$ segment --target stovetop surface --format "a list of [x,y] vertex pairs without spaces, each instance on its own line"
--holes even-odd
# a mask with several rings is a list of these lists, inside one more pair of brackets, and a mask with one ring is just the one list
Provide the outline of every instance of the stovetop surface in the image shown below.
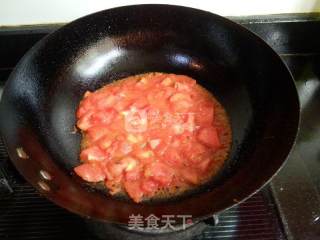
[[[301,123],[296,145],[291,153],[285,166],[267,187],[239,205],[221,214],[218,225],[214,226],[206,225],[200,234],[191,238],[195,240],[208,239],[220,239],[229,240],[233,239],[248,240],[273,240],[292,239],[315,240],[320,239],[320,147],[320,36],[318,32],[320,25],[319,19],[297,19],[280,17],[273,19],[266,18],[248,19],[235,19],[246,27],[257,33],[275,49],[286,63],[293,75],[299,94],[301,106]],[[10,162],[4,147],[0,141],[0,172],[7,180],[13,192],[6,194],[0,195],[0,239],[43,239],[61,239],[72,237],[80,240],[85,239],[96,239],[87,229],[87,225],[81,218],[58,207],[40,195],[19,175]],[[55,28],[41,28],[37,30],[9,31],[0,32],[0,94],[4,83],[15,64],[25,51],[30,48],[33,44]],[[0,180],[0,189],[6,189],[7,183]],[[127,239],[133,239],[133,235],[129,235]],[[181,235],[175,239],[185,239]],[[151,239],[156,239],[154,235]]]
[[299,96],[301,109],[301,122],[296,144],[291,153],[285,166],[273,180],[270,184],[284,225],[285,230],[290,239],[294,239],[313,240],[320,239],[320,136],[320,54],[299,54],[291,55],[284,54],[280,56],[286,63],[294,77]]

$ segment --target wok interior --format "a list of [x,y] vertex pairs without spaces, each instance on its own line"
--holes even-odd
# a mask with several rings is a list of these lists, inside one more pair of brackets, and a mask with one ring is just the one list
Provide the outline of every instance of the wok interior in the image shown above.
[[[276,54],[252,34],[223,18],[193,9],[164,6],[143,6],[145,7],[120,8],[95,14],[69,24],[39,43],[20,63],[16,70],[12,75],[4,94],[4,103],[6,110],[12,112],[4,121],[11,121],[18,129],[27,126],[31,129],[29,137],[35,136],[39,145],[47,154],[47,161],[54,165],[51,170],[59,175],[63,174],[69,186],[73,186],[73,197],[66,195],[68,191],[63,187],[65,193],[51,193],[47,196],[57,203],[73,211],[96,218],[118,222],[126,222],[126,217],[132,213],[172,213],[190,213],[196,217],[202,217],[221,210],[234,204],[233,199],[241,200],[263,185],[281,166],[294,140],[298,118],[298,104],[295,89],[290,75]],[[80,134],[72,134],[76,120],[75,112],[81,98],[86,90],[94,90],[117,79],[145,72],[164,72],[188,75],[214,94],[226,109],[231,121],[233,140],[230,156],[216,181],[192,195],[175,201],[137,204],[122,201],[87,191],[76,177],[67,178],[73,168],[79,164]],[[42,167],[47,167],[51,164],[45,164],[43,158],[37,163]],[[17,106],[13,103],[18,99],[24,99]],[[16,115],[20,116],[24,120],[13,120]],[[64,185],[56,178],[56,185]],[[10,97],[10,92],[14,92],[14,98]],[[7,140],[11,133],[7,132]],[[32,177],[26,177],[32,182]]]
[[[96,45],[91,48],[85,50],[79,58],[73,64],[63,77],[62,83],[55,92],[55,95],[52,100],[48,99],[51,110],[48,117],[52,119],[49,131],[56,136],[47,139],[53,149],[52,153],[62,166],[72,171],[75,166],[79,165],[79,142],[81,137],[80,133],[74,135],[70,134],[74,127],[76,121],[75,114],[79,101],[83,96],[84,90],[88,89],[94,90],[117,79],[146,72],[163,72],[180,74],[184,74],[195,78],[197,82],[213,93],[219,100],[227,110],[232,125],[233,139],[233,147],[226,165],[219,175],[219,178],[214,178],[212,183],[217,184],[218,180],[229,174],[236,167],[237,155],[241,145],[252,128],[254,110],[245,85],[241,84],[241,79],[233,73],[234,69],[229,69],[222,64],[207,59],[206,56],[201,56],[195,52],[175,46],[171,48],[158,50],[156,49],[135,49],[117,48],[105,49],[106,45],[111,44],[103,40],[102,47],[99,43],[98,51]],[[74,87],[75,81],[79,81],[81,84],[85,83],[83,88],[79,92],[79,86]],[[192,193],[201,191],[206,188],[202,187]],[[62,144],[60,147],[57,143],[58,138]],[[66,89],[73,91],[71,94]]]

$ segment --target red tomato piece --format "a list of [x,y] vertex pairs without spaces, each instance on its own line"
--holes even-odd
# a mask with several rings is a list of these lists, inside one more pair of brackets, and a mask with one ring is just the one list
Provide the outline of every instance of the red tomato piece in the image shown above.
[[109,109],[103,110],[98,111],[93,114],[92,114],[91,118],[92,124],[93,125],[108,124],[112,122],[116,114],[117,114],[115,110],[111,108],[107,108]]
[[175,110],[173,111],[181,112],[185,112],[189,110],[190,110],[193,105],[192,100],[189,94],[183,93],[176,93],[170,97],[170,102],[172,103],[171,107]]
[[200,130],[198,136],[198,140],[204,144],[209,147],[215,148],[219,148],[221,146],[217,130],[215,127],[208,127]]
[[89,129],[89,128],[93,126],[91,119],[92,114],[93,116],[93,111],[88,111],[90,112],[87,112],[83,115],[82,116],[77,122],[77,127],[82,130],[85,131]]
[[151,90],[147,96],[147,99],[151,107],[159,109],[160,111],[164,111],[167,110],[168,106],[168,103],[164,96],[166,95],[166,92],[163,90],[158,89],[154,89],[152,92]]
[[100,148],[96,146],[92,146],[92,147],[87,148],[81,151],[80,158],[81,160],[85,162],[98,161],[102,161],[106,159],[107,157],[106,153],[103,152]]
[[158,73],[154,74],[151,78],[152,78],[152,83],[153,81],[155,86],[156,85],[162,81],[167,77],[166,74],[159,74]]
[[206,156],[211,154],[207,147],[198,142],[193,140],[186,143],[181,146],[183,154],[183,157],[184,155],[185,159],[188,159],[188,163],[186,164],[196,164],[200,161]]
[[111,135],[110,131],[106,126],[102,125],[97,125],[99,126],[94,126],[88,129],[87,132],[88,140],[94,142],[98,140],[107,135]]
[[152,150],[159,155],[162,155],[166,150],[171,143],[172,136],[166,131],[165,131],[162,129],[153,129],[148,131],[148,135],[150,140],[157,139],[161,139],[160,143]]
[[211,126],[214,120],[214,105],[211,103],[204,103],[206,104],[201,104],[199,105],[199,109],[195,115],[195,120],[198,125],[203,126]]
[[150,88],[153,87],[154,83],[154,82],[152,78],[147,78],[143,77],[141,78],[136,82],[135,87],[140,90],[144,90],[145,91]]
[[161,139],[151,139],[148,143],[151,149],[156,149],[159,145],[161,143]]
[[180,83],[185,85],[189,87],[194,87],[196,85],[196,81],[193,79],[187,76],[183,75],[174,75],[175,78],[177,83]]
[[128,110],[129,106],[132,104],[132,100],[130,99],[123,99],[119,100],[116,104],[115,102],[114,109],[115,109],[119,112],[126,111],[124,110]]
[[167,77],[160,82],[162,83],[160,83],[162,86],[169,87],[173,86],[175,83],[175,82],[172,77],[169,76]]
[[135,150],[134,155],[141,160],[149,160],[154,158],[154,152],[150,150],[146,149],[140,149],[136,151]]
[[77,111],[77,118],[81,118],[83,115],[94,107],[92,103],[90,98],[87,97],[85,98],[80,102],[79,107]]
[[107,96],[109,95],[105,96],[98,101],[97,102],[97,108],[100,109],[104,109],[112,107],[118,100],[119,98],[113,95],[111,95]]
[[125,175],[125,179],[128,181],[135,181],[140,179],[141,175],[141,170],[140,168],[136,168],[128,171],[126,171]]
[[124,183],[124,187],[129,196],[137,203],[141,201],[143,197],[144,194],[141,188],[140,187],[140,182],[138,181],[125,181]]
[[169,163],[167,164],[174,167],[178,167],[182,165],[183,164],[183,160],[182,156],[176,149],[170,148],[164,153],[163,158],[164,162]]
[[150,195],[154,194],[154,193],[158,188],[159,187],[157,183],[158,182],[156,182],[151,179],[145,179],[143,180],[142,180],[141,184],[141,188],[144,192],[146,195]]
[[86,181],[91,182],[99,182],[104,180],[106,176],[104,172],[101,167],[97,164],[89,163],[84,163],[74,168],[74,170],[77,174],[79,176]]
[[200,177],[197,172],[193,169],[187,168],[189,169],[184,169],[180,171],[180,173],[184,180],[188,183],[194,184],[198,184],[199,182],[199,177]]
[[208,158],[207,159],[203,159],[201,162],[199,162],[197,166],[196,165],[197,169],[198,169],[203,173],[205,173],[208,169],[211,163],[212,163],[212,159]]
[[141,109],[147,106],[148,105],[148,101],[145,96],[142,96],[142,97],[135,99],[132,105],[132,106],[137,108],[140,109]]
[[126,167],[127,166],[123,163],[112,163],[110,162],[107,167],[112,177],[110,178],[112,179],[122,176],[122,174],[124,171]]
[[173,169],[163,163],[159,162],[155,162],[146,166],[145,171],[144,173],[145,177],[149,177],[160,184],[160,186],[167,186],[171,183],[173,176]]

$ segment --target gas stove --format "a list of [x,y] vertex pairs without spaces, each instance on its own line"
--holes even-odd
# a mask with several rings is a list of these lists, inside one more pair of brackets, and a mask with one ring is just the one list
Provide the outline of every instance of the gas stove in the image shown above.
[[[320,163],[319,147],[320,143],[320,75],[320,34],[318,34],[320,23],[318,16],[312,15],[285,15],[283,16],[273,16],[238,18],[233,19],[258,34],[278,52],[293,74],[300,97],[301,111],[301,125],[296,145],[289,157],[286,165],[273,180],[270,184],[241,204],[205,221],[197,223],[182,231],[173,231],[168,233],[156,232],[133,231],[118,225],[93,223],[69,212],[53,204],[34,190],[19,174],[12,165],[2,142],[0,142],[0,238],[9,240],[28,239],[63,239],[69,237],[81,240],[98,239],[188,239],[198,240],[207,239],[271,240],[294,239],[313,240],[320,239],[320,179],[319,175]],[[40,26],[9,28],[0,29],[0,94],[7,78],[14,66],[22,56],[34,43],[60,26]]]

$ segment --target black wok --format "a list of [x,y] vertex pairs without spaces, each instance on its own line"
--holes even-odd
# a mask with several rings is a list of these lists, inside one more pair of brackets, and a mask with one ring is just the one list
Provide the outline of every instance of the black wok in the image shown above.
[[[21,174],[36,188],[52,201],[65,208],[80,215],[117,223],[127,223],[129,214],[149,215],[178,214],[190,214],[196,220],[205,218],[221,211],[245,199],[265,185],[284,163],[296,137],[299,120],[299,103],[294,83],[288,70],[277,54],[258,37],[242,27],[222,17],[206,12],[189,8],[165,5],[137,5],[117,8],[96,13],[79,19],[65,26],[41,40],[20,61],[6,83],[0,107],[1,119],[0,129],[11,159]],[[103,194],[88,187],[72,173],[72,168],[79,164],[80,133],[73,133],[75,122],[75,110],[85,90],[94,90],[117,79],[136,74],[155,71],[189,75],[214,94],[225,107],[231,120],[233,135],[232,149],[228,160],[218,177],[209,184],[188,195],[164,201],[136,204],[129,200],[119,199]]]

